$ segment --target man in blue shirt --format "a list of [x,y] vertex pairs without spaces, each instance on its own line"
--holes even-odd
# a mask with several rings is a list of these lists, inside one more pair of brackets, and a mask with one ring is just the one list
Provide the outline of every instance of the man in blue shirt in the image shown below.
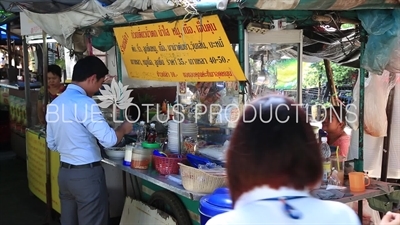
[[73,71],[72,82],[63,93],[59,96],[48,106],[46,118],[47,126],[47,144],[50,149],[60,153],[61,166],[58,177],[59,193],[61,204],[61,225],[106,225],[108,221],[108,196],[103,169],[100,162],[102,158],[97,141],[104,147],[111,147],[120,142],[124,135],[132,132],[132,124],[125,122],[115,130],[108,125],[95,101],[91,98],[100,88],[108,72],[106,65],[98,58],[94,56],[87,56],[76,63]]

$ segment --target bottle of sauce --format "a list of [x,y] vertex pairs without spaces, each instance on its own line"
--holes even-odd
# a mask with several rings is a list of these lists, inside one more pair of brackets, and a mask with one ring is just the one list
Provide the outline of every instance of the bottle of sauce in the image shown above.
[[167,100],[164,100],[162,104],[162,109],[161,110],[163,114],[167,114]]
[[156,124],[152,123],[151,122],[150,127],[147,137],[147,142],[150,143],[154,143],[156,142],[157,134],[155,127],[155,125]]
[[140,143],[146,140],[146,128],[145,123],[144,121],[140,121],[140,124],[137,136],[137,142]]

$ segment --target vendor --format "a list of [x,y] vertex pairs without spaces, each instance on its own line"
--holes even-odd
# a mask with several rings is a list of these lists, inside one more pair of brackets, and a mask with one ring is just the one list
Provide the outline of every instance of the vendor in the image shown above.
[[44,125],[45,123],[45,114],[46,108],[45,108],[47,104],[52,102],[55,98],[65,90],[65,86],[61,82],[62,73],[62,69],[57,65],[49,65],[48,68],[47,76],[48,86],[47,93],[48,91],[48,102],[46,105],[44,101],[45,92],[44,85],[40,90],[38,96],[37,108],[37,112],[39,124]]
[[322,124],[322,129],[328,133],[328,145],[333,146],[339,147],[339,155],[343,157],[347,158],[348,153],[350,144],[350,136],[346,134],[345,130],[346,124],[346,109],[340,106],[333,106],[327,109],[326,108],[326,113],[325,118]]

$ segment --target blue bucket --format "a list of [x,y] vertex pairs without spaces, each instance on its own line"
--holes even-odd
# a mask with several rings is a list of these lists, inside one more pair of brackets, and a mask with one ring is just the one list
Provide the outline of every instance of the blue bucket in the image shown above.
[[228,188],[217,188],[212,194],[205,196],[204,197],[200,199],[200,205],[199,209],[200,215],[200,223],[201,225],[205,225],[209,219],[219,214],[221,214],[230,211],[232,208],[232,202],[229,190]]

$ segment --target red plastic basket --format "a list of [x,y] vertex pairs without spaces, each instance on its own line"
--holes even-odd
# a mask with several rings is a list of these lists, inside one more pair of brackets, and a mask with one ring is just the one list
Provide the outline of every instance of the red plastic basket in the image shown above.
[[155,168],[157,172],[158,172],[162,175],[177,174],[179,173],[179,167],[178,163],[182,163],[182,162],[186,161],[186,157],[178,155],[179,154],[170,154],[172,155],[168,155],[168,157],[162,157],[154,155],[153,154],[154,164]]

